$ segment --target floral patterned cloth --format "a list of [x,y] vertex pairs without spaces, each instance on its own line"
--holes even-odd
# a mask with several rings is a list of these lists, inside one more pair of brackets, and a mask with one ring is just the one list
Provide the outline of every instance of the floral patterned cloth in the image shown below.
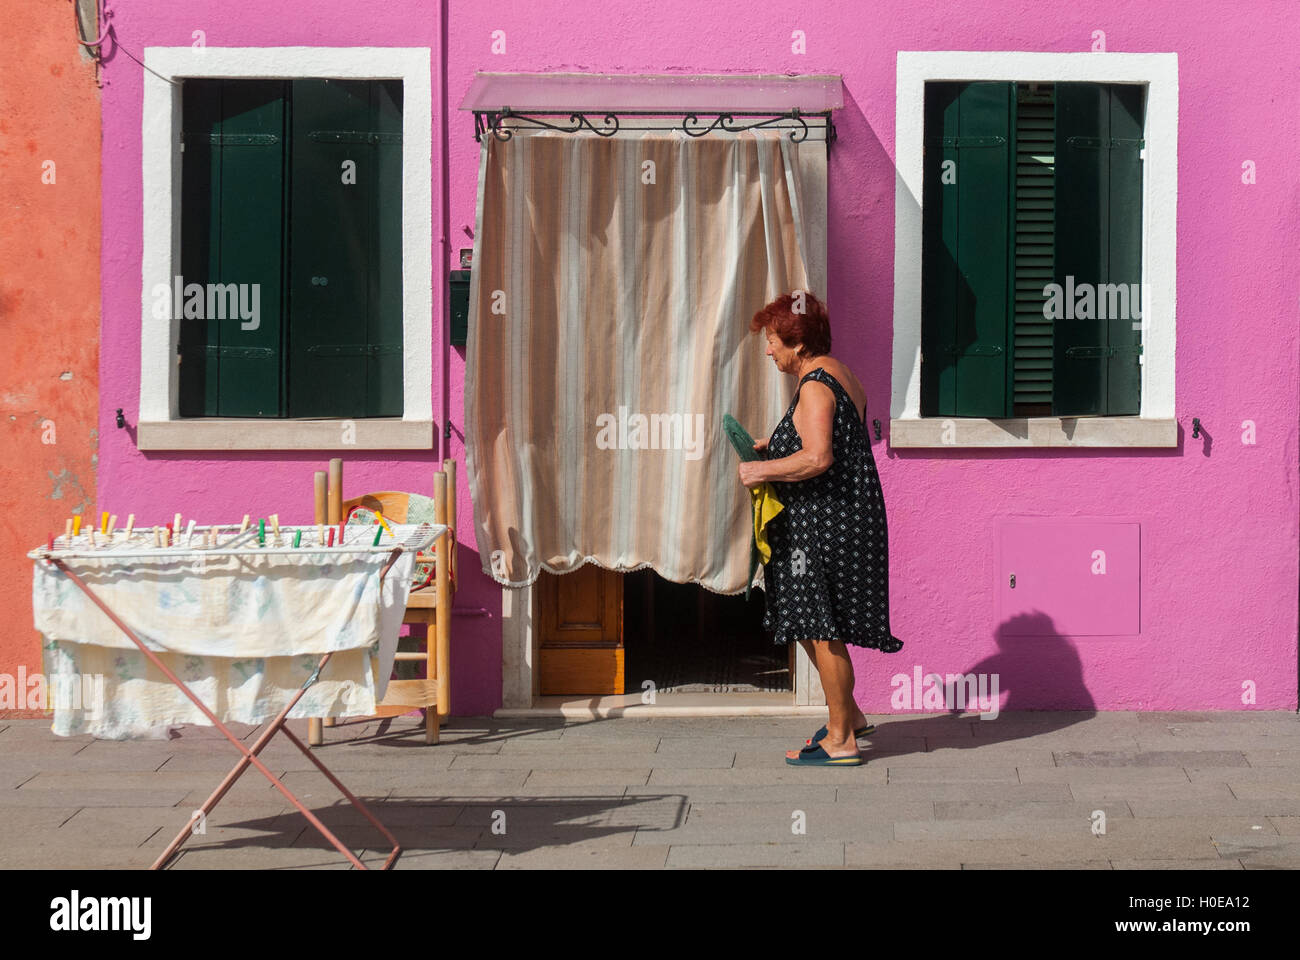
[[[324,652],[334,655],[289,715],[294,718],[372,714],[387,686],[411,582],[415,551],[404,550],[381,584],[379,576],[391,553],[373,550],[266,553],[253,549],[226,554],[187,550],[166,556],[82,556],[64,559],[71,569],[222,721],[254,724],[273,719],[312,677]],[[107,739],[153,736],[170,724],[210,724],[200,711],[60,569],[40,558],[34,564],[33,605],[36,629],[44,635],[44,659],[49,688],[63,690],[62,702],[52,702],[56,735],[90,734]]]

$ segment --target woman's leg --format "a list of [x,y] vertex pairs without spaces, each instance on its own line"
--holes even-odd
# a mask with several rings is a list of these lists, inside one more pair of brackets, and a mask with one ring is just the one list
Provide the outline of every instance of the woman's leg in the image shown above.
[[828,735],[822,742],[827,752],[833,755],[853,754],[857,752],[853,725],[859,711],[853,698],[854,676],[853,667],[844,643],[840,640],[816,641],[817,664],[829,710]]
[[[800,640],[806,651],[811,647],[810,658],[818,670],[827,702],[829,715],[827,736],[819,742],[830,756],[850,756],[858,753],[854,731],[855,725],[862,716],[853,698],[854,676],[853,667],[844,644],[841,640],[820,641]],[[797,757],[797,751],[789,751],[786,756]]]
[[[853,729],[857,729],[867,725],[870,721],[857,705],[855,701],[850,699]],[[818,663],[818,656],[816,652],[816,645],[813,640],[804,638],[798,641],[803,648],[810,662],[821,672]],[[854,684],[854,677],[850,661],[849,666],[849,697],[852,698],[852,691]],[[843,649],[842,642],[837,641]],[[825,679],[822,684],[825,690]],[[827,693],[828,703],[830,695]]]

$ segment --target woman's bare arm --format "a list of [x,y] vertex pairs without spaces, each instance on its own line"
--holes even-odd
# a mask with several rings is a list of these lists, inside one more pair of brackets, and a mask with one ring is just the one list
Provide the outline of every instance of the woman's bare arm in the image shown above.
[[832,436],[835,396],[830,387],[811,379],[802,385],[800,397],[792,419],[803,448],[787,457],[772,460],[756,461],[743,465],[753,468],[741,476],[747,486],[752,482],[778,481],[787,482],[807,479],[825,472],[833,463]]

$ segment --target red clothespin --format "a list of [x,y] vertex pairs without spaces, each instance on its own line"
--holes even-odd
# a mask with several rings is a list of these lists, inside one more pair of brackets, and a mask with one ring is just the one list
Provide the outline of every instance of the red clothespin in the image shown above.
[[335,536],[335,528],[331,526],[328,532],[328,546],[330,547],[334,546]]
[[48,538],[48,549],[52,552],[54,549],[54,542],[55,538],[53,534],[51,533]]
[[173,526],[170,524],[165,525],[166,535],[166,539],[165,546],[172,546]]

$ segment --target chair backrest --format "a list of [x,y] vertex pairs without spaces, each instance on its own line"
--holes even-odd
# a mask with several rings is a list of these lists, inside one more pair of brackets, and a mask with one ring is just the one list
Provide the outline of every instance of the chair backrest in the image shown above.
[[[342,511],[345,518],[355,508],[360,507],[368,510],[381,512],[386,518],[398,523],[432,521],[433,499],[403,492],[381,491],[342,501]],[[428,501],[428,518],[421,516],[408,522],[408,515],[413,499]]]
[[[436,523],[436,504],[434,498],[412,493],[396,491],[379,491],[342,501],[342,515],[346,519],[355,508],[382,513],[384,517],[398,523]],[[447,482],[449,510],[446,522],[450,529],[451,557],[448,565],[450,590],[454,594],[457,588],[455,553],[455,535],[454,506],[456,493],[454,473],[449,473]]]

